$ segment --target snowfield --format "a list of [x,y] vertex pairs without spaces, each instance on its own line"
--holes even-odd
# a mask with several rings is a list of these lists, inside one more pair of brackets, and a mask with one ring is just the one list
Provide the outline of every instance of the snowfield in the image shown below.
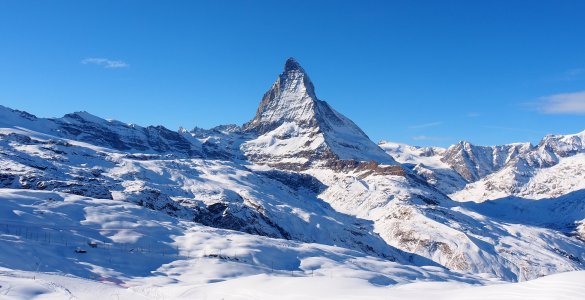
[[[585,292],[585,272],[570,272],[517,284],[507,284],[497,279],[453,273],[441,267],[405,265],[366,255],[360,252],[343,248],[275,239],[208,227],[184,221],[123,201],[98,199],[53,192],[1,189],[0,194],[1,229],[0,246],[3,250],[0,259],[0,299],[61,299],[65,298],[96,299],[173,299],[374,299],[393,296],[426,299],[431,296],[441,299],[495,299],[499,297],[510,299],[529,297],[533,299],[573,299]],[[97,241],[97,248],[89,247],[88,241]],[[83,248],[88,253],[75,253],[78,247]]]
[[548,300],[581,299],[585,293],[585,271],[568,272],[520,283],[493,284],[482,286],[477,286],[454,282],[417,282],[408,284],[391,286],[375,286],[362,279],[334,277],[288,277],[264,275],[254,275],[213,283],[177,288],[173,286],[155,287],[157,286],[124,288],[109,284],[68,276],[49,274],[35,274],[19,271],[9,271],[0,269],[0,299],[85,299],[89,300],[118,299],[138,300],[145,299],[208,299],[241,300],[256,299],[261,300],[284,299],[430,299],[475,299],[479,300],[522,299]]
[[[386,286],[418,280],[429,281],[460,281],[478,285],[484,279],[456,274],[437,266],[421,267],[405,265],[366,255],[361,252],[338,247],[276,239],[202,226],[196,223],[184,221],[124,201],[97,199],[53,192],[1,189],[0,194],[0,216],[3,221],[0,239],[0,247],[3,251],[0,257],[0,264],[4,267],[3,278],[16,277],[3,286],[0,295],[8,295],[19,290],[25,299],[28,288],[20,287],[16,289],[8,288],[26,282],[26,278],[34,277],[45,278],[43,274],[79,277],[85,281],[69,281],[74,285],[89,280],[94,282],[92,289],[99,289],[99,282],[140,292],[150,297],[152,292],[164,293],[170,297],[178,297],[190,292],[194,287],[251,276],[288,277],[293,279],[297,277],[334,277],[358,279],[372,286]],[[69,288],[54,288],[53,292],[62,293]],[[76,249],[84,249],[87,253],[76,253]],[[92,241],[96,242],[95,248],[88,245]],[[49,282],[41,286],[52,286]],[[41,291],[38,287],[29,289]]]

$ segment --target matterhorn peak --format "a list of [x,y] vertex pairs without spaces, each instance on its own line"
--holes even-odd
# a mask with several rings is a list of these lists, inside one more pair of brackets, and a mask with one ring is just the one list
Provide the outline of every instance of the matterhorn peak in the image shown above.
[[290,58],[289,57],[285,63],[284,73],[285,72],[298,71],[304,73],[304,70],[295,58],[291,57]]
[[286,62],[283,71],[269,90],[264,95],[256,113],[255,118],[248,123],[244,125],[244,129],[262,134],[272,130],[287,122],[293,122],[302,126],[307,125],[311,126],[315,125],[316,107],[317,98],[315,94],[313,85],[305,71],[294,58],[289,58]]
[[[247,143],[243,148],[250,156],[266,158],[270,155],[273,160],[283,160],[269,153],[258,153],[268,151],[272,153],[278,153],[298,161],[301,155],[307,157],[309,161],[319,160],[325,157],[345,160],[368,161],[373,160],[381,163],[395,164],[394,160],[368,138],[362,130],[350,120],[336,111],[326,102],[318,99],[315,93],[314,87],[306,72],[294,58],[289,58],[286,62],[283,71],[272,86],[264,95],[254,118],[243,126],[244,130],[261,135],[258,139]],[[266,141],[278,144],[266,145]]]

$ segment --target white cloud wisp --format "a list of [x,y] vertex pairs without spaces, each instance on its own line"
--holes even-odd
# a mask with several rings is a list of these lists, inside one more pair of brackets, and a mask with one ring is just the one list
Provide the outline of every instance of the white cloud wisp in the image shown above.
[[101,66],[105,68],[125,68],[130,67],[128,66],[130,65],[123,61],[119,60],[112,60],[105,58],[86,58],[81,61],[82,64],[91,64]]
[[552,95],[540,98],[541,102],[540,100],[538,107],[541,112],[549,114],[585,114],[585,91],[579,91],[581,92],[569,93],[565,93]]

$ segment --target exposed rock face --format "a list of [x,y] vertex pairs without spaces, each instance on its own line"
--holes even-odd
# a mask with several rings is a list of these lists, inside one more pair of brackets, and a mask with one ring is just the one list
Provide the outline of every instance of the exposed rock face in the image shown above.
[[254,139],[243,144],[241,149],[250,160],[274,166],[280,166],[287,169],[303,169],[321,162],[333,159],[363,161],[375,161],[379,163],[393,165],[397,164],[393,159],[368,138],[366,134],[350,120],[333,109],[324,101],[318,100],[313,84],[304,70],[292,57],[286,63],[283,72],[263,98],[260,104],[255,117],[243,126],[245,131],[258,134],[258,138]]
[[466,142],[461,142],[446,149],[419,147],[382,141],[379,145],[402,164],[427,182],[452,198],[463,201],[482,201],[510,196],[527,197],[533,199],[556,197],[585,188],[585,174],[583,170],[585,150],[585,132],[575,134],[563,135],[547,135],[535,146],[525,143],[518,143],[495,146],[479,146]]
[[443,155],[442,161],[448,164],[464,178],[470,182],[476,181],[500,169],[518,156],[526,153],[532,149],[531,145],[527,143],[496,146],[477,146],[467,142],[463,141],[448,148]]
[[314,177],[310,175],[301,173],[291,172],[276,170],[271,170],[269,171],[262,171],[256,172],[269,178],[277,181],[296,191],[306,190],[317,194],[325,190],[326,186]]
[[372,174],[382,175],[406,176],[404,169],[399,165],[381,165],[375,161],[363,162],[365,161],[345,160],[330,160],[323,165],[323,167],[339,172],[357,172],[366,171],[360,174],[360,177],[365,177]]
[[481,201],[513,196],[535,199],[551,197],[556,197],[585,188],[585,172],[583,172],[585,149],[585,131],[577,134],[565,135],[546,135],[538,145],[525,151],[520,151],[510,159],[500,168],[476,181],[469,184],[463,189],[450,195],[453,199]]
[[572,156],[581,153],[585,152],[585,132],[569,135],[546,135],[537,146],[533,146],[528,143],[521,143],[493,146],[477,146],[463,141],[448,148],[442,156],[441,160],[449,165],[468,181],[472,182],[476,181],[511,165],[515,165],[526,167],[546,168],[557,164],[561,158]]
[[181,203],[173,200],[167,195],[162,193],[158,190],[147,188],[127,194],[127,200],[150,209],[164,212],[169,215],[185,219],[189,219],[202,224],[218,228],[230,229],[253,234],[286,239],[290,239],[289,233],[268,217],[265,215],[265,211],[261,206],[245,205],[244,200],[240,195],[235,194],[236,199],[226,199],[222,202],[216,202],[211,204],[207,204],[201,201],[191,200],[184,199]]
[[563,135],[548,135],[544,137],[531,153],[524,158],[528,165],[539,167],[549,167],[558,163],[560,159],[576,155],[576,154],[585,153],[585,131],[577,134]]

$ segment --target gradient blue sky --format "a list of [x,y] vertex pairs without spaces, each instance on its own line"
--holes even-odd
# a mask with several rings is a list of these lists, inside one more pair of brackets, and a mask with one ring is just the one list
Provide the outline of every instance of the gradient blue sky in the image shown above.
[[229,123],[241,124],[252,118],[261,97],[274,81],[289,56],[297,58],[312,78],[319,97],[356,122],[375,141],[382,139],[420,145],[447,145],[464,139],[479,144],[498,144],[519,141],[537,142],[546,133],[576,133],[585,128],[585,1],[424,1],[45,1],[1,0],[0,5],[0,104],[45,117],[61,116],[68,112],[84,110],[99,116],[142,125],[163,125],[173,129],[212,126]]

